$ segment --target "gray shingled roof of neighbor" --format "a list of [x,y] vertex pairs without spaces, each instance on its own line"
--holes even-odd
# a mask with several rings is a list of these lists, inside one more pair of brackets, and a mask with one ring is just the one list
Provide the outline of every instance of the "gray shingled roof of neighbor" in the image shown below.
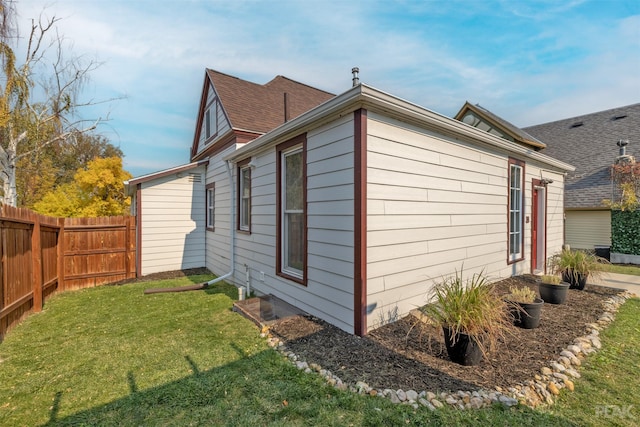
[[335,95],[292,80],[283,76],[277,76],[269,82],[263,85],[251,82],[213,70],[207,68],[207,73],[219,97],[233,129],[262,133],[266,133],[285,122],[285,93],[287,98],[286,102],[288,119],[290,120],[334,97]]
[[568,174],[565,184],[565,209],[603,208],[602,199],[612,199],[613,189],[610,176],[610,167],[619,155],[618,140],[629,140],[625,153],[633,156],[640,161],[640,103],[523,128],[527,132],[546,144],[546,148],[540,151],[544,154],[575,166],[576,170]]

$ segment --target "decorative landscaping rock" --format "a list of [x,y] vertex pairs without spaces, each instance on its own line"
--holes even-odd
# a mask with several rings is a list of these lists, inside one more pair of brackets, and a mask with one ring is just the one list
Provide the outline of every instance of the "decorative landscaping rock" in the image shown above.
[[567,348],[567,350],[571,351],[573,353],[577,356],[581,354],[582,352],[582,351],[580,347],[575,345],[569,345]]
[[401,401],[396,392],[394,391],[392,391],[388,396],[391,402],[394,403],[401,403]]
[[516,399],[509,397],[505,395],[501,395],[498,400],[504,405],[509,407],[514,406],[518,404],[518,402]]
[[452,396],[450,396],[446,398],[445,401],[447,403],[450,405],[456,405],[458,402],[458,400]]
[[438,395],[431,391],[399,390],[386,389],[382,390],[372,389],[367,383],[360,381],[350,387],[330,371],[315,363],[308,363],[299,359],[297,355],[287,350],[283,342],[277,338],[266,335],[268,346],[278,351],[297,368],[308,373],[317,373],[330,385],[342,390],[351,390],[357,393],[386,398],[395,403],[410,404],[415,410],[422,406],[432,411],[444,407],[443,401],[457,409],[477,409],[499,403],[507,407],[523,404],[534,408],[543,403],[550,405],[554,403],[553,396],[557,396],[563,388],[574,391],[575,386],[571,378],[580,378],[580,373],[573,367],[582,365],[579,359],[602,348],[599,336],[599,330],[614,319],[614,313],[631,295],[628,291],[610,298],[603,304],[607,310],[598,318],[598,324],[587,324],[587,335],[575,339],[572,344],[560,352],[559,358],[540,369],[541,375],[536,374],[534,379],[508,388],[507,392],[497,385],[494,390],[459,391],[448,393],[442,392]]
[[547,386],[548,389],[550,393],[551,393],[554,395],[559,395],[559,390],[557,386],[554,382],[550,382]]
[[575,378],[580,378],[581,376],[581,374],[574,369],[573,368],[569,368],[564,372],[568,375]]
[[436,408],[440,408],[444,407],[444,404],[437,399],[434,399],[430,401],[432,405]]
[[553,376],[560,379],[564,380],[568,380],[568,376],[559,372],[554,372]]
[[565,379],[564,382],[565,386],[572,392],[574,391],[574,384],[571,380],[567,379]]
[[546,367],[542,367],[541,370],[542,375],[546,375],[547,376],[552,375],[553,372],[550,368],[545,366]]

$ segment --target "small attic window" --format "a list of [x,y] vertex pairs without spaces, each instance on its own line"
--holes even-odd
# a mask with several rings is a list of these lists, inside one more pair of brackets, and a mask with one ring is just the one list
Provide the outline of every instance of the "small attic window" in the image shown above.
[[620,115],[616,115],[611,118],[612,121],[614,121],[626,118],[627,116],[626,114],[622,114]]
[[575,128],[580,127],[584,125],[584,122],[580,121],[578,122],[576,122],[571,125],[570,128]]

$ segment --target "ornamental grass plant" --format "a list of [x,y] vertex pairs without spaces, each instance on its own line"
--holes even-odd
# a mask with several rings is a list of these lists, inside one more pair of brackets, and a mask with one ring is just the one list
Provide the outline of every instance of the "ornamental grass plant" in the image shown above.
[[536,293],[531,289],[527,287],[510,287],[510,293],[506,297],[507,300],[519,303],[525,303],[523,304],[533,303],[536,299]]
[[433,322],[451,331],[451,344],[455,344],[462,334],[467,335],[477,342],[481,351],[484,356],[495,348],[499,340],[513,329],[512,320],[508,308],[508,303],[495,290],[483,272],[473,274],[471,278],[465,278],[462,270],[456,272],[454,276],[444,278],[433,287],[430,293],[430,303],[421,308],[423,313]]
[[555,274],[561,274],[572,278],[575,282],[579,282],[580,276],[596,278],[601,275],[601,264],[608,264],[607,260],[596,255],[591,251],[564,249],[559,253],[554,255],[550,260],[551,271]]
[[561,283],[560,277],[556,275],[541,275],[540,279],[542,283],[551,284],[557,285]]

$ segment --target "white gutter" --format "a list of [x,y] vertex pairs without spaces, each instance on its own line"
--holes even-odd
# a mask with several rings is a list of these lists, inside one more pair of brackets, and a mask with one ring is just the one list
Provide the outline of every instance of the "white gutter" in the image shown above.
[[423,127],[432,128],[456,138],[465,137],[476,143],[480,143],[506,152],[515,154],[538,161],[562,171],[571,171],[576,170],[573,166],[483,131],[451,118],[442,115],[364,84],[360,84],[294,119],[285,123],[245,145],[226,157],[224,159],[234,161],[244,158],[285,140],[291,133],[298,132],[310,127],[316,122],[345,114],[362,107],[385,112],[405,122],[409,121]]

